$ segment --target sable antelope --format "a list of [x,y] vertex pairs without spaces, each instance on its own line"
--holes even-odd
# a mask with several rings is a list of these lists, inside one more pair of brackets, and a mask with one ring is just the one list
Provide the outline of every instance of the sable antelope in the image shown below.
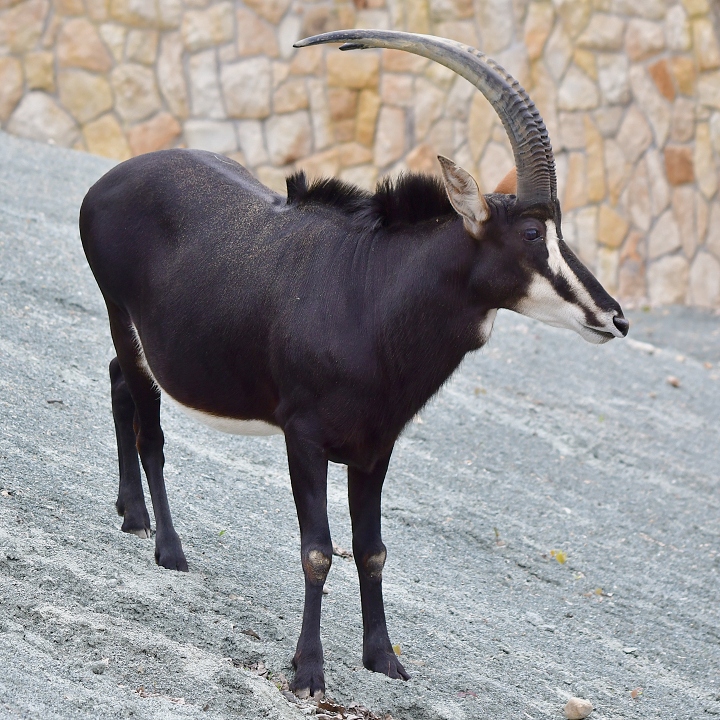
[[156,522],[156,561],[167,569],[188,570],[181,543],[172,523],[163,476],[163,435],[160,424],[161,393],[210,426],[238,434],[284,433],[292,488],[300,526],[306,604],[294,661],[294,691],[313,694],[325,689],[320,631],[321,592],[332,561],[332,547],[326,510],[327,461],[347,464],[354,556],[359,575],[363,623],[363,663],[367,669],[408,680],[388,638],[381,586],[386,549],[381,539],[381,491],[395,441],[403,428],[453,373],[465,355],[488,340],[498,308],[507,308],[553,325],[573,329],[592,344],[627,335],[628,325],[620,307],[563,242],[553,154],[544,123],[526,92],[505,70],[475,49],[441,38],[386,31],[358,30],[327,33],[298,42],[296,47],[346,41],[342,49],[381,47],[401,49],[436,60],[469,80],[490,100],[508,132],[516,163],[517,194],[481,194],[471,175],[441,156],[442,180],[416,174],[382,182],[372,194],[330,178],[309,185],[301,172],[287,179],[287,199],[263,186],[236,162],[204,151],[172,150],[139,156],[114,167],[89,190],[79,215],[84,252],[106,301],[117,356],[110,364],[112,405],[118,444],[120,479],[117,507],[123,531],[150,537],[150,521],[143,497],[138,454],[148,480]]

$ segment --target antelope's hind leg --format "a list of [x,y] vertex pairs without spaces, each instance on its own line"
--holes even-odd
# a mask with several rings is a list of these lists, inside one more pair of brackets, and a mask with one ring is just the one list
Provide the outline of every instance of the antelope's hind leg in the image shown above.
[[[113,406],[118,432],[118,446],[121,459],[121,479],[118,506],[123,503],[123,514],[128,511],[127,499],[142,498],[142,490],[137,463],[137,457],[133,458],[128,448],[131,429],[135,437],[135,445],[148,482],[156,522],[155,547],[155,559],[158,564],[168,569],[187,571],[188,567],[179,536],[173,526],[163,475],[164,459],[164,437],[160,423],[160,392],[143,368],[142,350],[138,347],[133,326],[126,314],[108,301],[108,310],[112,337],[117,353],[118,368],[124,382],[117,382],[117,394],[119,414],[115,414],[115,386],[113,390]],[[135,513],[131,524],[138,524],[139,507],[137,503],[131,506]],[[130,426],[128,395],[134,406],[133,422]]]
[[136,446],[136,430],[137,426],[135,405],[122,372],[117,356],[111,362],[109,368],[111,388],[112,409],[118,449],[119,473],[119,486],[116,510],[123,519],[121,530],[145,538],[151,538],[151,527],[142,487],[139,459]]

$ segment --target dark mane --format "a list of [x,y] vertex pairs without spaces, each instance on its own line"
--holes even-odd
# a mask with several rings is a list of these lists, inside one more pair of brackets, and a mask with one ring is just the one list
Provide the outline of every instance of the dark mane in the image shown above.
[[317,179],[309,185],[304,171],[300,171],[287,178],[287,204],[296,206],[316,204],[338,209],[350,215],[360,215],[374,226],[414,225],[435,218],[455,214],[442,182],[436,176],[413,173],[402,174],[396,179],[384,178],[378,184],[374,194],[334,178]]

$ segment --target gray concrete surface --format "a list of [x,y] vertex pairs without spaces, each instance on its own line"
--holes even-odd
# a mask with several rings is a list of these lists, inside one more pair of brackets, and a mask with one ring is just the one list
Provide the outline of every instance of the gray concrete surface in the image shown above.
[[[489,345],[471,358],[399,440],[384,495],[384,534],[389,553],[385,583],[390,633],[413,677],[407,684],[362,670],[359,598],[353,562],[335,557],[322,617],[329,697],[344,705],[356,702],[396,720],[560,718],[566,698],[576,694],[594,703],[593,718],[700,718],[720,715],[719,508],[720,317],[706,311],[677,309],[632,313],[630,338],[600,347],[510,313],[500,313]],[[222,436],[164,409],[168,486],[172,510],[190,562],[190,574],[165,572],[154,564],[152,543],[122,534],[115,514],[116,458],[106,368],[112,353],[104,308],[82,254],[75,222],[83,193],[110,163],[90,156],[0,136],[0,718],[300,718],[317,711],[290,703],[273,685],[287,675],[300,623],[302,588],[298,535],[282,440]],[[351,542],[342,468],[331,468],[329,509],[334,541],[347,548]],[[261,661],[271,671],[270,681],[243,667]]]

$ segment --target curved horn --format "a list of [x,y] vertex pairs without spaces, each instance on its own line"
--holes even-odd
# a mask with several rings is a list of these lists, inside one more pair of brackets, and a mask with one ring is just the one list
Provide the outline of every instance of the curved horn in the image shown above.
[[451,69],[477,87],[490,102],[500,118],[510,139],[517,170],[517,195],[519,201],[529,204],[556,204],[557,186],[553,152],[544,123],[534,104],[520,84],[496,62],[481,52],[458,42],[433,36],[382,30],[344,30],[321,34],[298,41],[294,46],[301,47],[319,44],[342,42],[341,50],[363,49],[373,47],[399,49],[429,58]]

